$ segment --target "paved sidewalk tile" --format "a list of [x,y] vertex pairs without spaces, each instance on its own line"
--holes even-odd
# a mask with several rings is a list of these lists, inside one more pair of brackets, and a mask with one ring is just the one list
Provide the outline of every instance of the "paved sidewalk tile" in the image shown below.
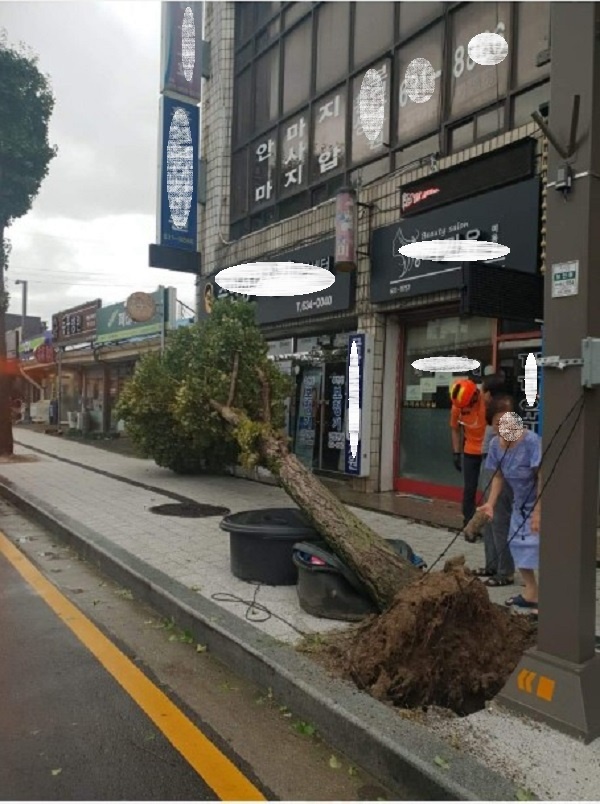
[[[34,454],[27,447],[41,449],[56,456],[39,455],[37,462],[2,465],[0,474],[23,486],[40,499],[95,530],[138,557],[207,597],[225,592],[236,596],[247,603],[216,602],[242,618],[249,617],[248,606],[254,595],[255,585],[239,581],[230,571],[229,538],[219,527],[220,517],[193,519],[157,516],[149,511],[150,506],[173,502],[170,498],[65,462],[70,460],[203,503],[225,506],[233,512],[266,507],[296,507],[282,488],[231,477],[198,477],[178,476],[147,461],[111,453],[84,444],[25,430],[16,430],[15,440],[26,446],[18,446],[16,452]],[[481,566],[484,548],[479,544],[470,544],[446,530],[415,523],[387,514],[351,508],[366,523],[385,538],[403,538],[430,565],[454,539],[446,557],[436,566],[441,568],[445,559],[463,554],[471,567]],[[255,623],[257,627],[277,638],[292,642],[298,639],[297,629],[309,633],[343,627],[343,623],[311,617],[299,608],[295,587],[261,587],[256,600],[274,614],[270,620]],[[516,586],[490,590],[491,600],[500,603],[521,588]]]

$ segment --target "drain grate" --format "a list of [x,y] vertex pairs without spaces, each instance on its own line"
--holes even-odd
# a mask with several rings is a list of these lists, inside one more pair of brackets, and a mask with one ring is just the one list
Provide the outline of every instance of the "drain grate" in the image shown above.
[[214,506],[205,504],[183,503],[171,503],[154,506],[149,509],[152,513],[159,515],[188,518],[201,518],[219,516],[224,516],[230,513],[230,509],[223,507]]

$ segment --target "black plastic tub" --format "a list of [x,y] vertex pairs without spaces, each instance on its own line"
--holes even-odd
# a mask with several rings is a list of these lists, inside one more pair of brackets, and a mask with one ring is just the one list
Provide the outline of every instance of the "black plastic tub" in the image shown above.
[[230,563],[232,574],[241,580],[276,586],[289,586],[297,583],[298,573],[293,560],[293,545],[300,540],[311,543],[321,538],[299,510],[290,508],[245,511],[226,516],[220,523],[221,529],[230,533]]
[[[305,541],[294,545],[293,560],[298,570],[298,580],[297,589],[300,606],[305,611],[315,617],[356,623],[371,614],[377,613],[377,608],[366,593],[362,584],[353,571],[337,556],[332,552],[324,541],[313,543]],[[415,556],[409,545],[401,540],[390,540],[389,544],[397,553],[418,566],[423,566],[422,560]]]

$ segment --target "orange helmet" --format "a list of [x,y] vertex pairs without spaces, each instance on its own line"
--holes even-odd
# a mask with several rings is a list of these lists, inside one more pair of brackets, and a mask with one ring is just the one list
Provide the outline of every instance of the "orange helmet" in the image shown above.
[[462,379],[453,383],[450,388],[450,396],[452,405],[461,408],[466,408],[476,402],[479,395],[479,391],[476,384],[471,379]]

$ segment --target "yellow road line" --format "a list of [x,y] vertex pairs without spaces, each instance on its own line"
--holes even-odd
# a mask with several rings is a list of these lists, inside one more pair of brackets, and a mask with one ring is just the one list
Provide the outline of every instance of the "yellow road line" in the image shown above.
[[0,530],[0,551],[30,586],[34,588],[45,602],[88,649],[154,723],[174,747],[222,801],[266,801],[265,797],[217,747],[177,708],[173,702],[146,677],[82,612],[59,592],[9,539]]

